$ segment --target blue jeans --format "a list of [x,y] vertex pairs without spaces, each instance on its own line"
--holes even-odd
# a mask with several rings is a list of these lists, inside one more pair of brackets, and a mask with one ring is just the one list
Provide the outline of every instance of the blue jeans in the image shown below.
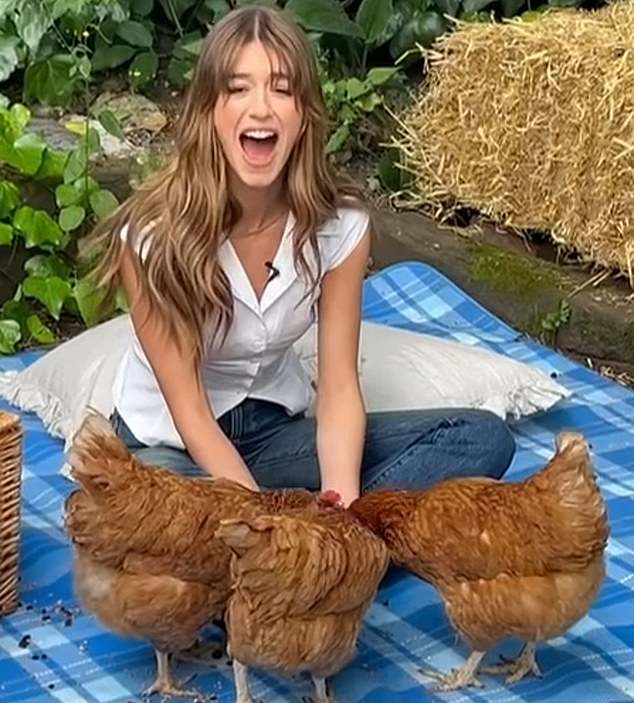
[[[361,471],[363,491],[381,487],[420,489],[447,478],[474,476],[502,477],[509,466],[515,451],[514,439],[507,425],[495,415],[486,411],[462,409],[400,411],[368,414],[365,446]],[[265,401],[248,399],[219,418],[219,424],[238,450],[260,486],[268,488],[289,487],[303,487],[317,491],[321,485],[316,451],[315,420],[301,415],[290,416],[282,406]],[[185,451],[165,446],[148,447],[140,443],[115,411],[111,419],[116,432],[134,454],[145,463],[162,466],[187,475],[202,475],[202,471]]]

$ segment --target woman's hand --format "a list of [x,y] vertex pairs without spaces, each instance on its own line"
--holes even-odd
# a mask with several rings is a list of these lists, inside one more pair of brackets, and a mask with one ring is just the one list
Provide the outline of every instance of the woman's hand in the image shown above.
[[337,491],[346,507],[360,495],[360,472],[365,436],[366,416],[360,389],[357,364],[360,327],[362,286],[370,249],[369,230],[350,255],[338,266],[323,277],[319,302],[318,331],[318,374],[316,416],[317,422],[317,448],[320,466],[322,491]]

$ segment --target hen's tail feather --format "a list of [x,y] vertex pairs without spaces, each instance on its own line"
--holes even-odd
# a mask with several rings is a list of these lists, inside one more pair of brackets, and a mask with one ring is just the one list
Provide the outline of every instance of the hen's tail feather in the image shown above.
[[556,453],[547,470],[554,479],[554,487],[558,493],[560,505],[570,513],[569,526],[573,527],[576,533],[587,537],[590,552],[601,551],[605,548],[609,534],[606,506],[601,493],[590,455],[589,447],[583,435],[573,432],[560,432],[556,438]]
[[129,480],[132,456],[126,446],[117,436],[109,421],[102,415],[92,410],[83,421],[72,442],[69,458],[72,476],[78,483],[93,499],[98,500],[103,493],[113,489]]

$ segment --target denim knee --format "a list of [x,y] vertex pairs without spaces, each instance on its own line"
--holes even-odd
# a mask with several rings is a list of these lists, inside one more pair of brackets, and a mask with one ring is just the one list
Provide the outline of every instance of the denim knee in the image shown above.
[[498,479],[504,475],[510,466],[516,450],[516,445],[514,437],[507,423],[494,413],[484,410],[471,410],[465,419],[471,427],[472,436],[485,439],[481,442],[480,453],[484,475]]

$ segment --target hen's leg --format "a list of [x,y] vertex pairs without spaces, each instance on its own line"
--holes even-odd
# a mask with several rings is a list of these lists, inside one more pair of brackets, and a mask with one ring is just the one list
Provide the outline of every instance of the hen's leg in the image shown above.
[[324,678],[313,677],[312,679],[315,687],[315,696],[314,703],[335,703],[334,699],[328,695],[326,681]]
[[535,655],[536,651],[536,642],[527,642],[519,655],[516,659],[508,659],[501,657],[503,663],[496,665],[480,668],[479,672],[487,674],[507,674],[506,683],[511,684],[518,682],[527,675],[531,673],[538,677],[542,678],[542,673],[536,661]]
[[253,703],[250,694],[248,684],[248,676],[247,667],[242,664],[235,659],[233,661],[233,668],[236,691],[236,703]]
[[196,691],[182,689],[174,680],[171,674],[169,662],[169,654],[155,650],[157,661],[158,670],[155,682],[145,691],[143,695],[148,697],[154,694],[158,694],[170,696],[201,698],[201,694]]
[[425,675],[437,679],[438,683],[433,688],[433,690],[440,691],[450,691],[459,689],[468,686],[482,687],[482,685],[475,677],[480,662],[484,656],[485,652],[473,651],[461,669],[452,671],[446,674],[427,670],[420,670]]

